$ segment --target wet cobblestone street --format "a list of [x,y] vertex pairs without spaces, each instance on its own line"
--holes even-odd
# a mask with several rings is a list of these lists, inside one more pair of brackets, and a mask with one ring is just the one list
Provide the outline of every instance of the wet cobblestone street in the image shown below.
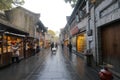
[[23,60],[19,63],[17,64],[13,64],[5,68],[0,71],[0,80],[80,80],[79,76],[78,75],[74,70],[70,64],[65,58],[61,52],[59,47],[56,54],[52,54],[50,50],[44,50],[38,54],[29,58],[25,60]]
[[[67,49],[68,48],[64,48],[63,51],[59,45],[57,52],[55,53],[51,53],[50,49],[44,49],[38,54],[36,54],[36,55],[23,60],[19,63],[11,64],[11,65],[6,67],[2,69],[0,69],[0,80],[99,80],[98,73],[95,69],[86,65],[84,60],[78,56],[77,56],[73,53],[75,53],[74,50],[72,54],[70,54]],[[120,80],[118,79],[113,79],[116,80]]]

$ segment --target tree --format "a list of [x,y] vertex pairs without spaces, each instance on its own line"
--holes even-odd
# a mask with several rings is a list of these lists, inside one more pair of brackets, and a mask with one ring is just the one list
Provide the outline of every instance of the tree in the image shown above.
[[13,5],[17,6],[22,5],[24,4],[24,0],[0,0],[0,10],[4,10],[9,9],[13,7]]
[[55,41],[56,34],[55,33],[53,30],[48,30],[47,33],[50,34],[51,37],[51,41]]
[[59,41],[59,37],[57,36],[56,35],[54,39],[57,43]]
[[67,3],[70,3],[72,8],[74,8],[78,0],[63,0]]
[[54,37],[55,37],[56,34],[55,33],[53,30],[48,30],[48,33]]

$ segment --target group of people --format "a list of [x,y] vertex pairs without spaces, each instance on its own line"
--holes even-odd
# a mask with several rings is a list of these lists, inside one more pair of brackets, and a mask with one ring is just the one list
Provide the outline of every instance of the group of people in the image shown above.
[[[19,60],[20,56],[20,51],[19,53],[20,49],[20,43],[22,42],[17,43],[19,42],[11,42],[11,46],[12,58],[11,57],[12,63],[16,62],[19,63],[20,59]],[[27,45],[28,47],[28,44],[26,44],[26,50],[30,49],[30,50],[34,56],[36,52],[37,54],[40,50],[40,47],[38,45],[30,47],[30,45],[28,49]],[[25,55],[24,56],[25,58]]]
[[[72,51],[72,46],[71,41],[67,46],[69,49],[70,54]],[[64,48],[64,44],[62,42],[61,44],[62,50]]]

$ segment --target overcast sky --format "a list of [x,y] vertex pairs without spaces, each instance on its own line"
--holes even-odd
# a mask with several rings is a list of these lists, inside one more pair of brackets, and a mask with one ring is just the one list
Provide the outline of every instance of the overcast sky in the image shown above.
[[48,26],[48,29],[51,29],[55,31],[55,32],[58,31],[60,30],[58,29],[65,27],[66,23],[66,16],[70,16],[72,12],[72,9],[70,5],[65,3],[64,0],[25,0],[25,4],[21,7],[23,7],[31,11],[36,13],[40,13],[41,17],[40,15],[40,19],[47,28]]

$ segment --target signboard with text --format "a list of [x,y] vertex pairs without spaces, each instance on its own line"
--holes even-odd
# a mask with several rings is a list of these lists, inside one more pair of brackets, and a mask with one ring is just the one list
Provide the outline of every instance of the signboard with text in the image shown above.
[[73,27],[70,31],[72,36],[73,35],[74,35],[78,33],[79,31],[78,26]]

